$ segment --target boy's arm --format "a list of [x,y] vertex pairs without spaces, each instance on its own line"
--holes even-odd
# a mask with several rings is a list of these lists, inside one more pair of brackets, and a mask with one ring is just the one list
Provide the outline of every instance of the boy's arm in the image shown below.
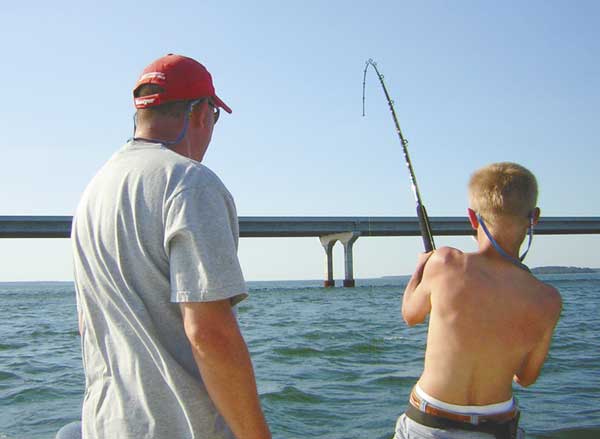
[[423,322],[428,314],[431,310],[430,293],[430,289],[427,281],[423,279],[423,275],[426,264],[433,252],[419,254],[418,260],[416,269],[405,289],[403,297],[402,308],[402,315],[406,323],[410,326]]
[[514,381],[524,387],[531,385],[535,382],[539,375],[549,350],[554,329],[559,318],[562,306],[561,298],[558,292],[553,288],[551,288],[546,306],[548,315],[547,327],[541,339],[531,352],[527,356],[514,377]]

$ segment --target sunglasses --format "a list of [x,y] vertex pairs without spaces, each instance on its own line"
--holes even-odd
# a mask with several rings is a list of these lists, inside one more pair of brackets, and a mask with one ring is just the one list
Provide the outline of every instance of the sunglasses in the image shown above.
[[214,124],[216,124],[219,118],[220,114],[220,108],[215,105],[211,100],[212,99],[208,99],[208,105],[212,107],[213,109]]
[[191,117],[191,112],[194,106],[206,100],[208,105],[213,109],[213,112],[214,124],[216,124],[219,118],[220,114],[220,108],[215,105],[210,98],[200,98],[200,99],[193,101],[190,108],[189,117]]

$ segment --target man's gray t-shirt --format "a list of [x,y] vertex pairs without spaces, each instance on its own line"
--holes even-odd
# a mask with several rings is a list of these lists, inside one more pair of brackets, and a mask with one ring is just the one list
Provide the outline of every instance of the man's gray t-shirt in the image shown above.
[[230,299],[235,304],[246,297],[247,291],[237,255],[239,230],[236,209],[231,195],[216,175],[206,167],[155,143],[134,141],[125,145],[97,173],[84,192],[73,222],[72,237],[76,291],[79,317],[82,324],[82,346],[86,385],[82,417],[83,439],[198,438],[233,438],[232,434],[210,399],[203,383],[184,330],[178,302],[198,302]]

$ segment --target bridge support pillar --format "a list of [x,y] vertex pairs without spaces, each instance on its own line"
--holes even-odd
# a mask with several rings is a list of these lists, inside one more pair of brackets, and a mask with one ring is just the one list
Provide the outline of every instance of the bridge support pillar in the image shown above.
[[345,264],[345,275],[343,283],[344,287],[355,287],[355,282],[353,274],[353,245],[360,235],[358,232],[345,232],[343,233],[339,233],[321,236],[320,241],[326,253],[326,267],[324,287],[335,287],[335,282],[333,276],[333,248],[336,242],[339,241],[343,244],[344,248]]
[[326,288],[335,287],[335,281],[333,277],[333,248],[337,240],[329,240],[327,236],[321,236],[320,240],[326,254],[325,274],[324,287]]

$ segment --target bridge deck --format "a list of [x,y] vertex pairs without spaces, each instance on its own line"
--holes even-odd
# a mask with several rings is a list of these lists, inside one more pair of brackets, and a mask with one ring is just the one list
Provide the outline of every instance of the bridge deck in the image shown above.
[[[358,232],[362,236],[420,236],[420,231],[417,220],[413,217],[239,217],[240,237],[314,237],[343,232]],[[72,216],[0,216],[0,238],[69,238],[71,229]],[[600,234],[600,217],[547,217],[541,219],[535,230],[537,235]],[[430,217],[434,235],[458,236],[471,235],[473,232],[466,217]]]

